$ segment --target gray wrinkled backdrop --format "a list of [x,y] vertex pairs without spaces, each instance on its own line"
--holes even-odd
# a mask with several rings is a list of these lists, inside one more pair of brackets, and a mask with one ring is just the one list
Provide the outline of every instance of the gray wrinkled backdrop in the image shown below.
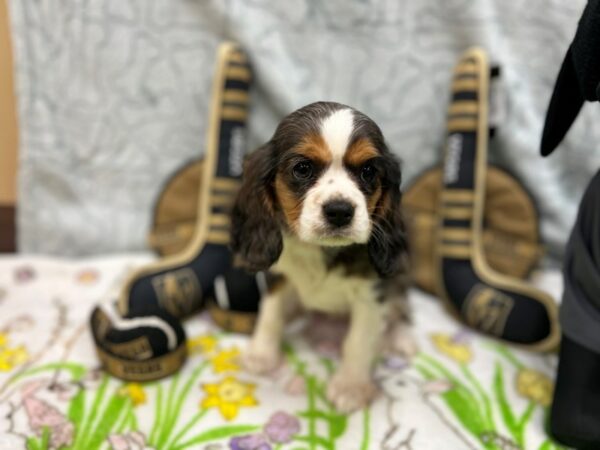
[[333,100],[353,105],[378,121],[394,151],[404,159],[405,186],[419,172],[438,161],[444,138],[444,121],[451,67],[462,50],[476,43],[488,49],[493,60],[502,64],[505,114],[491,151],[492,159],[515,174],[534,196],[542,213],[544,239],[553,253],[558,254],[568,234],[583,187],[600,163],[600,151],[594,151],[600,135],[598,105],[587,105],[563,147],[547,161],[537,155],[544,112],[561,61],[585,2],[581,0],[327,0],[212,0],[165,0],[57,1],[9,0],[14,40],[21,134],[18,232],[21,251],[73,255],[143,249],[153,203],[165,180],[182,164],[202,154],[215,48],[223,38],[239,40],[250,52],[258,75],[249,138],[251,148],[268,139],[279,119],[288,112],[315,100]]

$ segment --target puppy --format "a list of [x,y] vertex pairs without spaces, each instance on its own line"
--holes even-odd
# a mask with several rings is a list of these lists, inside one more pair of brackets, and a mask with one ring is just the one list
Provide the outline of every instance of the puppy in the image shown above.
[[378,126],[367,116],[345,105],[329,102],[318,102],[303,107],[283,119],[269,142],[251,154],[245,164],[242,185],[232,214],[232,249],[244,266],[253,271],[269,270],[283,275],[284,280],[262,299],[257,324],[244,360],[247,368],[254,373],[270,372],[280,363],[282,334],[285,322],[299,307],[350,316],[350,327],[343,344],[341,364],[329,383],[327,393],[329,399],[340,412],[350,412],[368,405],[377,391],[371,377],[371,369],[385,332],[390,323],[396,325],[394,333],[404,350],[411,353],[413,345],[406,331],[407,308],[404,301],[405,279],[408,259],[405,232],[401,211],[400,165],[388,149]]

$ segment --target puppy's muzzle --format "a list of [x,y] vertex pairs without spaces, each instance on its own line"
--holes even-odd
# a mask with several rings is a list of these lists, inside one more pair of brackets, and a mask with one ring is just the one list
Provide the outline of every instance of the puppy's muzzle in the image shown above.
[[346,226],[351,223],[354,216],[355,206],[349,202],[344,200],[334,200],[323,205],[323,214],[328,224],[336,228],[340,228]]

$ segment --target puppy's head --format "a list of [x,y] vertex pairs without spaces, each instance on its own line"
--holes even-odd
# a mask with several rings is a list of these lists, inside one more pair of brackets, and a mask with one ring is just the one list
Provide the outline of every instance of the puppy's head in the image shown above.
[[365,115],[349,107],[337,103],[319,102],[301,108],[283,119],[271,140],[251,155],[246,162],[242,187],[234,208],[233,217],[232,248],[251,270],[265,270],[277,260],[282,250],[282,230],[295,236],[304,242],[326,246],[367,245],[371,262],[381,276],[391,276],[399,270],[406,244],[400,208],[400,166],[386,146],[380,128]]

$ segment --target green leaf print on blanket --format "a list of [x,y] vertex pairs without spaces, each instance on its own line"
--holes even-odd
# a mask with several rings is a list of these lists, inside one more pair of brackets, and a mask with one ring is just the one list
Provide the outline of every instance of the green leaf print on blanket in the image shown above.
[[[431,340],[438,351],[453,362],[453,369],[431,356],[421,353],[417,358],[415,366],[425,379],[432,380],[443,378],[451,382],[453,387],[441,395],[448,409],[459,423],[478,441],[483,449],[494,450],[523,450],[528,448],[525,437],[526,431],[536,410],[540,408],[545,415],[551,402],[553,383],[547,376],[536,370],[525,367],[506,346],[497,343],[487,347],[497,355],[492,384],[486,389],[468,366],[473,357],[473,351],[459,332],[456,336],[441,334],[431,334]],[[507,379],[514,370],[514,387],[518,395],[529,401],[521,411],[516,411],[516,405],[510,401],[507,392]],[[563,448],[546,439],[539,449],[558,449]],[[502,362],[508,363],[509,369]]]
[[[225,350],[214,355],[206,353],[205,360],[190,372],[182,372],[165,381],[149,383],[124,383],[98,371],[73,362],[61,362],[46,364],[23,371],[10,379],[6,388],[12,389],[21,402],[10,413],[11,418],[15,411],[22,407],[31,429],[22,444],[29,450],[103,450],[107,449],[126,450],[132,448],[164,450],[181,450],[254,432],[261,428],[259,425],[238,423],[227,425],[197,426],[214,406],[232,405],[231,385],[219,390],[224,382],[235,382],[242,386],[251,386],[234,378],[229,372],[239,370],[237,366],[224,364],[224,359],[228,354],[236,356],[237,352]],[[202,384],[206,394],[204,399],[199,385],[202,376],[211,366],[215,374],[229,373],[221,383]],[[148,437],[140,430],[137,408],[151,402],[152,419],[143,428],[150,431]],[[190,415],[187,400],[195,397],[197,413]],[[206,401],[211,398],[222,403],[216,405]],[[236,418],[234,414],[223,418],[230,419]],[[225,398],[224,393],[229,394],[229,398]]]
[[[322,357],[319,361],[325,375],[321,376],[309,370],[310,365],[302,361],[292,346],[288,344],[285,348],[285,352],[288,363],[304,382],[307,399],[307,409],[296,413],[307,423],[306,434],[296,436],[294,440],[299,443],[304,444],[311,450],[319,449],[334,450],[339,448],[336,443],[345,433],[347,429],[348,416],[337,412],[327,399],[325,394],[327,382],[334,372],[334,364],[331,359]],[[363,415],[363,435],[361,440],[360,449],[365,450],[369,448],[370,412],[368,408],[359,413]],[[318,422],[325,425],[326,433],[321,436],[318,432]]]
[[[350,437],[354,448],[362,450],[398,447],[388,445],[394,441],[402,448],[416,448],[413,432],[405,427],[396,431],[392,423],[384,437],[376,407],[361,411],[352,417],[337,413],[326,397],[326,386],[337,365],[337,355],[321,356],[311,347],[296,342],[284,345],[285,363],[276,373],[264,378],[252,378],[242,371],[235,337],[222,333],[209,333],[189,339],[190,364],[178,374],[168,379],[150,383],[124,383],[73,361],[55,362],[15,370],[9,380],[6,395],[0,399],[0,407],[8,406],[9,416],[19,414],[26,419],[28,431],[23,433],[23,444],[17,447],[32,450],[184,450],[212,448],[242,450],[253,448],[276,450],[345,450]],[[552,396],[552,382],[547,376],[526,366],[503,345],[473,346],[460,335],[432,334],[430,338],[435,352],[421,353],[411,362],[399,357],[396,367],[388,367],[389,382],[408,377],[423,389],[422,396],[408,401],[424,401],[424,407],[443,415],[449,431],[462,436],[463,448],[493,450],[557,450],[561,448],[549,440],[527,447],[528,431],[534,422],[533,418],[546,411]],[[285,384],[274,396],[293,401],[295,406],[279,410],[266,404],[259,387]],[[474,373],[475,351],[493,355],[491,376]],[[257,416],[241,414],[261,407]],[[385,439],[398,431],[391,441]]]

